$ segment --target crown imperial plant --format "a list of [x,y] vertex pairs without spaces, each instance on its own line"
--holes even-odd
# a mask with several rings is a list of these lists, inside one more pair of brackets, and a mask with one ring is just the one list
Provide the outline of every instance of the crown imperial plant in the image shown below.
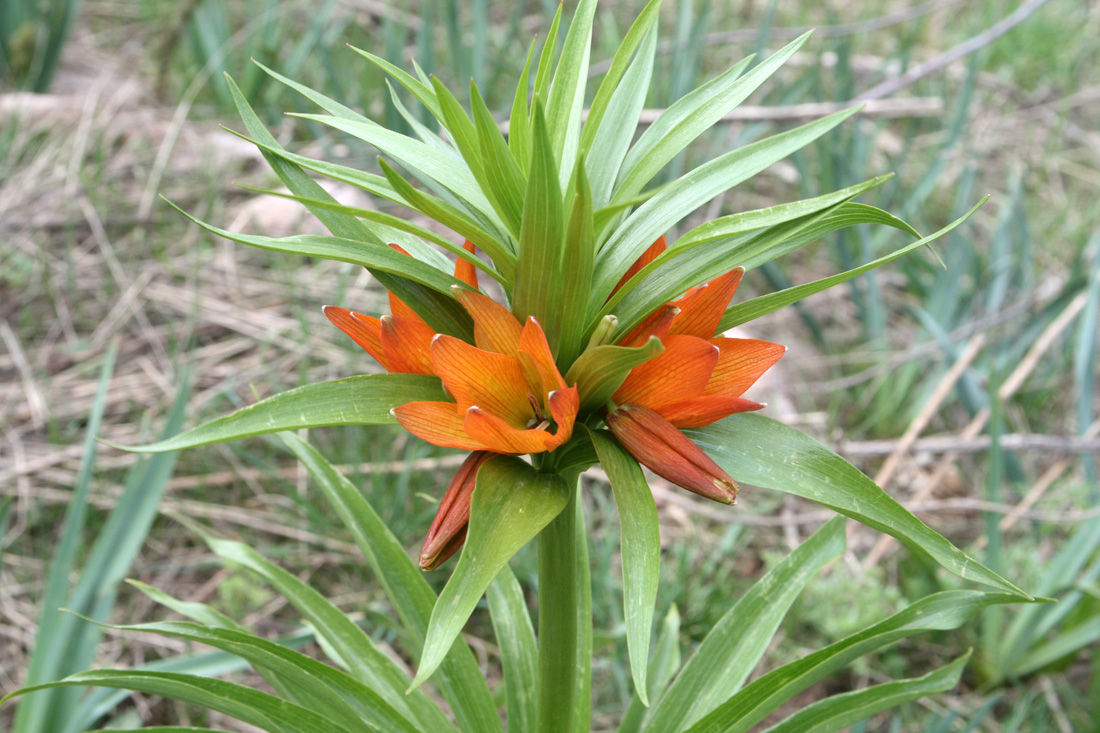
[[[510,730],[588,731],[592,639],[591,594],[579,476],[598,464],[605,472],[621,519],[624,634],[639,708],[627,712],[623,730],[747,730],[847,658],[925,628],[954,628],[980,607],[1028,596],[927,527],[845,461],[797,430],[760,415],[751,387],[787,350],[770,341],[727,337],[725,332],[926,245],[967,218],[923,239],[901,220],[854,200],[886,177],[801,201],[727,215],[681,230],[694,210],[832,130],[858,110],[846,110],[731,150],[657,187],[654,178],[695,140],[762,85],[807,40],[805,35],[762,60],[747,59],[679,99],[634,139],[655,61],[659,0],[646,4],[592,94],[587,87],[595,0],[580,0],[556,60],[561,7],[539,54],[531,43],[505,134],[473,84],[468,111],[442,81],[415,67],[413,75],[366,51],[357,51],[426,109],[435,125],[426,125],[393,95],[414,137],[388,129],[320,93],[266,70],[324,112],[300,115],[379,149],[379,174],[312,159],[286,149],[264,128],[232,80],[228,82],[248,133],[286,186],[332,233],[328,236],[267,237],[232,233],[198,221],[209,231],[247,245],[363,265],[389,293],[390,314],[377,316],[326,305],[325,316],[373,357],[384,373],[364,360],[362,375],[293,389],[138,451],[169,451],[262,434],[320,426],[397,423],[429,443],[470,452],[446,489],[419,556],[419,568],[428,571],[459,555],[438,599],[362,495],[309,445],[288,432],[282,439],[309,470],[359,543],[403,623],[418,669],[411,681],[329,602],[283,578],[279,582],[349,674],[298,656],[274,658],[261,642],[205,630],[201,638],[248,655],[289,699],[284,707],[315,727],[275,723],[252,711],[272,709],[226,683],[202,700],[164,677],[91,675],[62,684],[115,684],[201,701],[234,700],[236,715],[267,730],[440,730],[451,721],[418,687],[433,677],[461,731],[500,730],[500,716],[481,671],[459,634],[487,590],[501,649]],[[844,549],[843,520],[828,523],[730,608],[676,677],[650,674],[649,656],[661,552],[657,508],[641,466],[698,495],[732,505],[741,483],[798,494],[900,539],[923,558],[998,592],[954,591],[921,600],[911,613],[928,624],[890,619],[856,644],[823,650],[819,666],[795,663],[742,687],[791,601],[814,572]],[[838,229],[862,223],[888,224],[916,238],[895,252],[851,271],[735,303],[737,287],[755,268]],[[784,729],[833,730],[900,701],[952,687],[966,657],[919,678],[826,700],[790,717]],[[452,238],[393,214],[341,205],[313,180],[314,174],[342,181],[455,233]],[[537,640],[508,560],[536,537],[539,565]],[[280,579],[250,550],[217,540],[215,552]],[[676,644],[675,610],[666,618],[662,644]],[[174,627],[153,629],[193,639],[199,631]]]

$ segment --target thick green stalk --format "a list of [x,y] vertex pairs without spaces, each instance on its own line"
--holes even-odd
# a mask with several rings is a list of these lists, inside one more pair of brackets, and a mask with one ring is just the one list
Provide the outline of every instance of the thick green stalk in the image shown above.
[[[539,687],[536,732],[541,733],[560,733],[573,730],[579,668],[577,662],[579,633],[578,612],[579,591],[576,523],[578,492],[574,487],[568,504],[538,536],[539,576],[538,646],[539,652]],[[577,486],[577,477],[570,477],[572,485]]]

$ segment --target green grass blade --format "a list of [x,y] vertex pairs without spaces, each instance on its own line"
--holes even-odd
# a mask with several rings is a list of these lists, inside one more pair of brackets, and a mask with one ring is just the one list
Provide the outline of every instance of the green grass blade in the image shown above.
[[727,153],[705,163],[666,187],[632,214],[604,245],[598,254],[594,282],[594,301],[601,303],[608,297],[617,282],[638,257],[661,235],[699,206],[825,134],[855,113],[856,109],[842,111],[791,130]]
[[[354,485],[337,471],[314,449],[291,433],[283,433],[281,437],[284,443],[304,465],[350,532],[410,635],[415,648],[408,650],[417,655],[425,637],[436,598],[419,570],[389,529]],[[499,715],[476,659],[466,644],[455,644],[439,668],[434,680],[445,696],[461,730],[485,731],[489,733],[501,730]]]
[[923,632],[955,629],[980,610],[994,605],[1020,602],[1017,596],[971,591],[947,591],[923,598],[900,612],[862,631],[768,673],[752,682],[692,727],[692,732],[712,731],[726,733],[745,733],[805,689],[841,669],[855,659],[904,638]]
[[735,479],[757,486],[792,493],[815,502],[895,537],[916,554],[934,561],[950,572],[967,580],[982,583],[1026,599],[1032,596],[979,563],[920,521],[852,465],[804,433],[758,414],[742,413],[702,428],[683,431]]
[[538,649],[533,627],[522,588],[507,564],[487,589],[487,597],[495,637],[499,645],[504,677],[507,718],[507,730],[511,733],[535,733],[538,677]]
[[557,167],[541,105],[536,99],[532,129],[532,162],[527,184],[517,256],[512,311],[522,323],[531,315],[538,320],[546,334],[552,352],[558,354],[562,325],[562,258],[566,226]]
[[861,690],[830,697],[813,704],[768,729],[765,733],[831,733],[845,728],[866,719],[875,714],[933,694],[949,691],[957,685],[971,653],[970,651],[949,664],[922,677],[887,683]]
[[660,573],[660,537],[657,507],[640,465],[614,438],[604,431],[591,431],[590,435],[612,488],[620,518],[623,589],[623,609],[630,665],[636,692],[644,705],[649,705],[647,677],[652,625]]
[[1017,662],[1012,672],[1021,676],[1030,675],[1046,666],[1076,653],[1086,647],[1093,645],[1100,640],[1100,615],[1096,615],[1069,630],[1063,629],[1051,640],[1034,648]]
[[380,374],[356,376],[341,380],[311,384],[275,395],[223,417],[208,422],[179,435],[144,446],[121,446],[110,443],[113,447],[140,453],[156,453],[174,451],[276,432],[329,425],[359,425],[392,424],[396,421],[389,412],[395,407],[412,401],[445,399],[439,378],[431,376],[406,374]]
[[809,283],[755,298],[733,306],[726,311],[719,325],[719,332],[755,319],[829,288],[888,263],[928,244],[954,229],[967,220],[987,200],[984,199],[965,215],[938,231],[926,237],[911,243],[885,256],[854,269]]
[[804,587],[823,566],[840,555],[845,546],[845,521],[835,517],[767,573],[722,616],[684,666],[669,689],[656,705],[643,730],[657,732],[683,730],[719,705],[740,688],[767,648],[788,609]]
[[[107,390],[118,352],[118,342],[113,340],[106,351],[100,371],[97,389],[89,415],[81,464],[61,528],[56,550],[50,563],[41,597],[35,643],[29,659],[23,684],[27,686],[39,685],[62,675],[66,660],[62,652],[71,641],[71,636],[52,632],[64,618],[60,610],[69,596],[69,584],[83,538],[88,496],[92,479],[96,449],[95,435],[99,430],[106,403]],[[12,729],[13,733],[36,733],[47,730],[46,724],[58,712],[55,708],[56,694],[39,694],[26,699],[18,707]]]
[[415,689],[430,677],[441,663],[491,582],[504,565],[567,505],[570,489],[562,478],[554,474],[541,474],[519,459],[499,455],[482,464],[477,477],[477,487],[473,495],[468,532],[457,566],[433,609],[424,644],[424,649],[411,689]]

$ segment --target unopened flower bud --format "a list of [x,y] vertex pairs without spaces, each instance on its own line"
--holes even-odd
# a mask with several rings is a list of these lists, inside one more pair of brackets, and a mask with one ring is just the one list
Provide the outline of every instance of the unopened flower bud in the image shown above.
[[420,555],[419,564],[422,570],[433,570],[450,558],[461,546],[465,540],[470,513],[472,495],[475,489],[477,472],[481,465],[494,454],[488,451],[475,451],[469,455],[460,467],[446,490],[430,528]]

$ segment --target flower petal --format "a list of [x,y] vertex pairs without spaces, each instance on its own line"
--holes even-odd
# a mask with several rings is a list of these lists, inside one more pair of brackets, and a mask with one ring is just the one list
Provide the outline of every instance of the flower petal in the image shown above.
[[672,324],[681,311],[679,307],[670,304],[656,311],[648,317],[627,336],[619,341],[617,345],[627,347],[638,347],[643,345],[653,336],[663,340],[669,333]]
[[688,490],[721,503],[732,504],[736,499],[738,488],[736,482],[718,466],[697,446],[679,430],[655,412],[641,405],[628,404],[608,413],[605,419],[612,432],[623,446],[634,458],[660,476]]
[[435,445],[470,450],[484,450],[486,446],[467,435],[463,427],[463,420],[456,403],[444,402],[417,401],[393,408],[392,414],[405,429],[424,440]]
[[707,395],[688,398],[661,405],[656,411],[663,417],[678,428],[689,428],[705,426],[735,413],[759,410],[767,405],[739,397],[719,395]]
[[386,315],[381,320],[381,342],[391,372],[434,375],[430,353],[431,342],[435,334],[434,330],[416,316],[410,318],[396,315]]
[[667,250],[667,241],[663,234],[635,261],[623,276],[613,290],[612,296],[635,275],[651,263],[661,254]]
[[327,305],[323,307],[323,313],[331,322],[354,340],[359,346],[365,350],[388,371],[391,371],[385,358],[381,338],[381,323],[379,319],[357,313],[340,307]]
[[722,317],[740,282],[745,271],[743,267],[738,267],[730,272],[688,292],[684,297],[672,304],[681,307],[681,313],[674,321],[669,333],[690,335],[708,339],[714,336]]
[[580,406],[580,397],[576,386],[552,391],[548,399],[550,412],[553,417],[557,427],[551,439],[546,442],[546,450],[551,451],[569,441],[572,435],[575,422]]
[[475,451],[468,456],[454,476],[441,500],[434,519],[428,532],[419,559],[419,566],[425,570],[432,570],[439,566],[458,550],[465,538],[470,512],[472,494],[475,488],[477,472],[482,464],[495,454],[487,451]]
[[[389,298],[390,310],[391,314],[405,318],[409,318],[419,320],[423,322],[419,315],[409,306],[390,291]],[[410,253],[399,245],[392,243],[389,246],[393,249],[407,256],[412,257]]]
[[663,340],[665,351],[653,359],[633,369],[611,399],[620,404],[637,403],[659,411],[662,405],[701,395],[719,359],[719,348],[705,340],[690,336],[669,336]]
[[555,437],[545,430],[536,428],[526,429],[519,429],[497,416],[477,406],[467,409],[463,424],[465,431],[471,438],[479,441],[489,450],[498,453],[513,455],[544,452],[547,450],[547,443]]
[[476,406],[506,421],[515,428],[522,429],[536,416],[529,397],[530,391],[519,362],[515,358],[480,349],[451,336],[437,335],[431,344],[431,358],[433,367],[457,402],[460,412]]
[[451,290],[454,296],[470,315],[474,322],[475,342],[478,348],[513,357],[518,351],[522,327],[520,323],[509,310],[489,297],[479,292],[455,286]]
[[[478,281],[477,268],[473,264],[462,258],[457,258],[454,274],[455,278],[465,283],[475,290],[478,290]],[[475,254],[476,248],[472,241],[466,239],[463,246],[465,250],[471,254]]]
[[787,350],[786,346],[765,341],[752,339],[714,338],[709,341],[722,351],[719,360],[704,391],[706,395],[740,396],[750,387],[772,366],[782,357]]
[[528,317],[521,333],[517,356],[531,390],[538,398],[543,408],[547,406],[547,396],[553,391],[566,388],[566,384],[556,365],[543,329],[534,317]]

